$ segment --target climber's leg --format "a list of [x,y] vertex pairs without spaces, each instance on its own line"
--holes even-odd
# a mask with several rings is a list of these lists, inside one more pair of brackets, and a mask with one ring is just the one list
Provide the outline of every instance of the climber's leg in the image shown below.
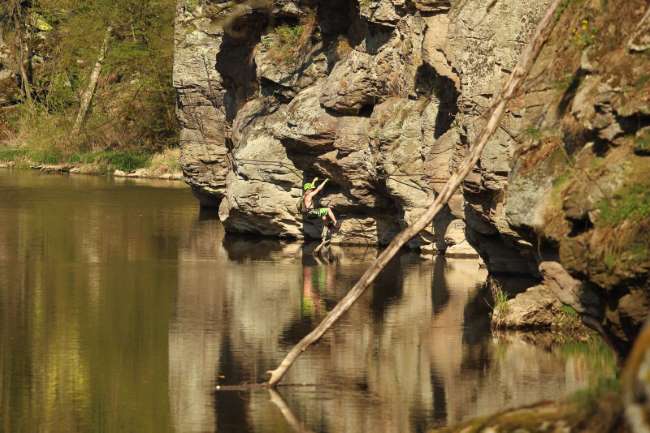
[[337,220],[332,210],[329,207],[327,208],[322,209],[326,211],[326,213],[327,217],[328,217],[336,227],[337,223]]

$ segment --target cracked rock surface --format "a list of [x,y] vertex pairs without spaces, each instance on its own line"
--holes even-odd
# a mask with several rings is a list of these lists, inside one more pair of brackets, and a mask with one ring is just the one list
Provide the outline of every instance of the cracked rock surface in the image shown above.
[[[465,152],[478,106],[485,105],[512,66],[543,6],[517,6],[515,15],[504,10],[485,11],[485,5],[435,0],[410,1],[392,0],[350,2],[349,1],[261,2],[245,10],[211,9],[180,1],[177,14],[175,76],[181,124],[182,164],[186,178],[203,204],[216,207],[228,231],[301,239],[320,236],[320,221],[307,220],[295,209],[303,183],[315,177],[331,179],[320,203],[333,208],[343,223],[332,243],[385,244],[403,227],[416,219],[443,185]],[[459,192],[448,208],[410,246],[428,253],[441,253],[461,257],[477,257],[476,249],[467,239],[466,198]],[[489,160],[495,190],[502,186],[510,155],[500,151],[511,144],[497,142]],[[497,42],[490,42],[496,21],[503,29]],[[487,13],[478,27],[471,24],[471,20],[480,20],[479,11]],[[496,56],[490,53],[492,43],[499,43],[500,49]]]

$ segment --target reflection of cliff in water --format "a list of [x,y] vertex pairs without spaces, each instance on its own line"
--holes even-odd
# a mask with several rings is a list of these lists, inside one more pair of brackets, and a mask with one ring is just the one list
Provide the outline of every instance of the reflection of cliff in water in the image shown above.
[[[478,286],[486,277],[475,262],[462,260],[425,262],[407,253],[396,259],[376,283],[323,339],[300,358],[287,375],[286,383],[313,384],[319,387],[287,387],[280,390],[288,406],[312,431],[345,432],[355,431],[400,432],[416,431],[547,398],[555,398],[584,384],[585,375],[571,370],[588,368],[554,352],[535,347],[514,336],[508,341],[491,337],[488,322],[477,317],[468,305],[477,303]],[[172,412],[178,431],[290,431],[287,425],[266,391],[214,392],[214,385],[264,381],[265,371],[275,367],[290,347],[316,324],[359,277],[376,254],[375,249],[336,249],[333,263],[320,262],[304,254],[302,247],[277,241],[260,242],[242,238],[224,238],[217,222],[205,220],[197,222],[186,242],[181,246],[178,293],[169,346]]]
[[215,265],[214,259],[224,255],[221,245],[221,228],[214,219],[202,216],[193,225],[187,239],[179,248],[178,290],[176,296],[176,306],[169,332],[169,365],[170,407],[176,431],[212,431],[215,424],[213,404],[211,395],[220,365],[220,346],[222,342],[226,311],[224,300],[224,292],[221,288],[222,269]]

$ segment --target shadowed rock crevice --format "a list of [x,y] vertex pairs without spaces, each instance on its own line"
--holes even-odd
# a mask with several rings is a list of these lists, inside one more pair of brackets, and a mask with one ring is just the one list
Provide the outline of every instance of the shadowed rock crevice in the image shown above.
[[431,65],[424,63],[417,70],[415,81],[415,90],[420,97],[434,97],[439,101],[438,110],[438,114],[435,120],[434,138],[437,139],[450,129],[459,111],[458,101],[460,96],[455,84],[449,77],[439,74]]
[[270,21],[268,15],[260,12],[254,12],[240,17],[234,21],[224,35],[216,61],[215,67],[222,77],[224,87],[226,91],[224,97],[224,105],[226,112],[226,121],[232,122],[240,108],[250,99],[258,94],[259,88],[256,72],[256,66],[252,52]]

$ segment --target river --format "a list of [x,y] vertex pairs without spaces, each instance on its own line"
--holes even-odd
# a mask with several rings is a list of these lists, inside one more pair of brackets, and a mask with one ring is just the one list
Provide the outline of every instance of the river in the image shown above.
[[492,335],[485,313],[485,300],[476,294],[485,274],[473,260],[422,261],[412,254],[402,254],[332,331],[298,360],[275,395],[264,389],[216,391],[215,387],[263,380],[267,371],[336,304],[377,253],[373,248],[335,248],[332,263],[318,262],[298,244],[226,236],[213,211],[200,211],[188,188],[166,182],[141,182],[100,177],[44,175],[33,172],[0,170],[0,433],[110,432],[318,432],[341,433],[421,432],[506,408],[564,396],[588,385],[612,365],[611,355],[594,343],[533,344],[534,337],[516,334]]

